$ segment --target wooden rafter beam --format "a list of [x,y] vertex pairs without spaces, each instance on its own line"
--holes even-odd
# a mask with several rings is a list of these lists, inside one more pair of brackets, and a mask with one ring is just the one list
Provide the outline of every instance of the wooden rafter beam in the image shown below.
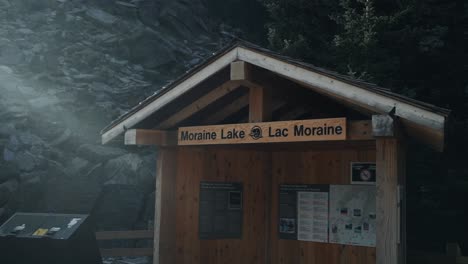
[[270,87],[273,100],[280,100],[293,103],[293,104],[298,106],[285,113],[282,113],[280,117],[275,119],[284,120],[293,120],[307,113],[313,113],[319,117],[333,116],[340,116],[347,110],[343,105],[324,96],[304,88],[300,84],[258,68],[252,65],[248,64],[251,73],[249,75],[251,79],[243,80],[243,86],[253,89],[257,87]]
[[310,107],[303,105],[295,108],[294,108],[287,112],[281,115],[278,119],[281,120],[293,120],[298,118],[301,116],[310,112]]
[[354,141],[361,140],[374,140],[374,137],[372,131],[372,121],[370,120],[361,120],[357,121],[348,121],[347,124],[347,139],[350,140]]
[[125,145],[143,145],[166,146],[173,146],[177,144],[177,133],[174,131],[155,130],[147,129],[131,129],[125,132]]
[[[272,104],[271,108],[271,112],[273,113],[286,105],[286,102],[282,101],[273,101]],[[241,123],[247,123],[248,121],[248,117],[245,117],[238,121]]]
[[250,123],[270,121],[272,116],[271,101],[271,92],[267,88],[261,87],[255,87],[249,89],[249,121]]
[[165,120],[159,123],[157,127],[161,129],[165,129],[173,127],[182,121],[188,118],[206,107],[217,100],[230,93],[241,86],[242,82],[236,81],[228,81],[196,100],[173,115],[170,116]]
[[231,63],[231,81],[242,81],[249,89],[249,122],[253,123],[256,122],[262,122],[271,120],[272,115],[271,110],[271,90],[263,86],[255,84],[250,82],[251,76],[251,65],[243,61],[236,61]]
[[215,124],[220,122],[224,120],[230,116],[238,112],[244,108],[248,106],[249,100],[249,96],[250,95],[246,94],[236,99],[232,102],[226,105],[220,110],[214,113],[210,116],[205,119],[204,119],[202,123],[207,124]]

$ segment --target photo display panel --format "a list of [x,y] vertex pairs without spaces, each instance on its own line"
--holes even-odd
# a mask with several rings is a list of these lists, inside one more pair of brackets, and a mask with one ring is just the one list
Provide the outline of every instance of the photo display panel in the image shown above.
[[328,242],[328,219],[329,185],[311,185],[285,184],[280,186],[279,193],[279,209],[278,230],[280,239],[288,239],[321,242]]
[[199,225],[199,239],[230,239],[241,238],[242,234],[243,206],[243,188],[242,183],[212,182],[200,182]]
[[342,185],[330,185],[330,228],[329,232],[330,236],[330,243],[375,247],[376,239],[376,186]]

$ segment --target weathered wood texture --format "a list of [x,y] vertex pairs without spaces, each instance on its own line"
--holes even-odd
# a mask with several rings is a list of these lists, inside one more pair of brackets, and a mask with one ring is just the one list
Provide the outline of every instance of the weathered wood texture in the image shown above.
[[251,73],[250,69],[251,65],[248,64],[243,61],[235,61],[230,64],[231,69],[230,74],[230,79],[233,80],[246,80],[250,79],[250,73]]
[[[205,264],[218,263],[230,264],[245,263],[265,263],[266,256],[265,245],[265,239],[266,235],[264,226],[265,220],[266,189],[269,187],[265,185],[265,172],[268,167],[267,156],[265,152],[257,152],[249,150],[235,150],[211,148],[180,148],[178,158],[179,168],[177,174],[177,213],[176,222],[177,226],[176,241],[177,252],[175,263],[197,264],[201,263]],[[199,240],[198,232],[199,202],[199,183],[202,181],[243,182],[244,189],[243,202],[244,206],[242,239],[214,240]]]
[[249,102],[249,95],[247,94],[236,99],[232,102],[224,106],[224,108],[218,111],[213,113],[202,121],[201,123],[204,124],[215,124],[220,122],[224,120],[230,116],[238,112],[242,109],[248,106]]
[[169,146],[177,144],[177,133],[174,131],[155,130],[149,129],[131,129],[125,132],[125,140],[124,138],[125,145],[143,145],[164,146]]
[[[400,100],[396,97],[374,92],[369,89],[364,89],[319,73],[311,71],[305,68],[290,64],[273,57],[255,51],[247,48],[238,47],[237,59],[242,60],[252,65],[266,69],[299,83],[305,87],[339,101],[350,107],[357,109],[363,113],[367,112],[371,114],[380,113],[387,113],[396,107],[395,115],[403,118],[402,122],[407,130],[409,135],[413,135],[417,138],[441,151],[443,151],[446,116],[431,110]],[[418,137],[418,133],[425,133],[424,137]]]
[[378,138],[376,141],[376,153],[377,177],[376,181],[377,191],[376,203],[377,223],[376,233],[377,237],[376,246],[377,264],[394,264],[404,261],[399,255],[399,243],[401,239],[399,232],[400,232],[399,206],[398,181],[404,179],[404,168],[402,160],[404,156],[403,149],[398,139],[392,138]]
[[158,124],[158,127],[165,129],[170,128],[174,126],[198,112],[202,110],[217,100],[230,93],[241,86],[241,83],[237,81],[228,81],[204,95],[200,98],[194,101],[187,106],[181,109],[176,113],[165,120]]
[[394,118],[389,115],[372,115],[372,126],[373,136],[378,137],[391,137],[395,136],[395,123]]
[[[329,119],[300,120],[252,123],[221,125],[187,127],[180,127],[178,133],[178,145],[201,145],[224,144],[249,144],[283,142],[327,141],[338,140],[346,140],[346,131],[347,123],[345,118],[331,118]],[[234,137],[229,137],[229,131],[237,131],[238,136]],[[256,126],[258,129],[258,133],[253,133]]]
[[372,122],[368,120],[361,120],[359,121],[354,121],[348,122],[348,132],[347,139],[350,140],[371,140],[373,139],[372,132]]
[[176,253],[175,248],[175,239],[176,227],[175,223],[176,211],[176,195],[175,191],[176,187],[177,155],[177,150],[174,148],[160,148],[158,150],[157,169],[155,199],[155,216],[154,239],[154,252],[153,263],[158,264],[175,263],[175,257]]
[[[333,184],[349,184],[350,161],[375,161],[375,150],[365,147],[360,149],[359,145],[344,147],[340,149],[326,150],[326,146],[310,150],[296,149],[278,150],[262,148],[242,148],[230,146],[202,147],[179,147],[177,162],[179,166],[176,179],[177,204],[176,209],[176,251],[175,262],[166,263],[196,264],[225,263],[275,263],[299,264],[312,263],[343,264],[375,264],[375,248],[286,240],[279,240],[277,228],[278,204],[278,185],[284,183]],[[198,240],[199,185],[200,181],[213,181],[244,182],[244,214],[242,239],[216,240]]]
[[376,260],[375,257],[375,248],[333,244],[278,239],[277,221],[278,211],[278,188],[279,184],[292,184],[296,183],[315,184],[350,184],[350,163],[353,161],[375,161],[375,150],[371,149],[363,150],[358,147],[354,148],[344,148],[341,150],[322,150],[300,151],[274,152],[272,162],[273,166],[272,197],[272,227],[271,231],[272,237],[271,259],[273,264],[288,264],[293,263],[297,264],[314,263],[341,264],[374,264]]
[[270,121],[272,116],[271,101],[271,92],[268,88],[264,87],[250,87],[249,92],[249,121],[250,123]]
[[251,68],[259,68],[295,82],[308,89],[339,102],[364,114],[385,114],[395,108],[395,116],[402,118],[401,122],[409,135],[440,150],[444,148],[446,121],[449,111],[441,109],[412,100],[406,99],[381,89],[371,89],[366,85],[328,74],[300,63],[294,62],[254,48],[239,45],[216,55],[207,63],[177,80],[160,94],[151,98],[145,103],[133,110],[131,114],[125,115],[106,129],[102,136],[102,143],[106,143],[125,132],[126,128],[132,128],[139,125],[151,116],[182,98],[205,81],[230,66],[232,71],[230,78],[242,80],[249,79],[248,72],[245,67],[247,64]]

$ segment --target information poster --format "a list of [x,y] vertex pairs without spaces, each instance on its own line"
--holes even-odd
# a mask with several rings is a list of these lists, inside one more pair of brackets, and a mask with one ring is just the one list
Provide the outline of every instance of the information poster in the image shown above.
[[199,225],[199,235],[200,239],[226,239],[241,238],[242,232],[242,220],[243,188],[241,183],[211,182],[201,182],[200,187]]
[[376,242],[376,187],[363,185],[330,185],[330,204],[329,227],[329,242],[333,243],[364,246],[374,247]]
[[329,189],[328,185],[280,185],[279,220],[279,237],[282,239],[296,239],[305,241],[328,242],[328,195]]
[[304,191],[298,192],[298,240],[322,242],[328,242],[328,189],[320,188],[313,191]]

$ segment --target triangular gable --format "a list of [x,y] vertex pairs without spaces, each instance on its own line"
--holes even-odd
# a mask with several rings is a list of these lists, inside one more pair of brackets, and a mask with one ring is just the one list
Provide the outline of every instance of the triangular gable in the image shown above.
[[235,61],[244,61],[255,66],[268,70],[323,95],[330,97],[350,106],[354,106],[376,113],[386,114],[393,110],[408,130],[409,134],[413,134],[437,149],[443,150],[446,121],[449,111],[444,109],[405,97],[391,92],[383,88],[331,72],[294,60],[275,54],[269,51],[244,42],[240,42],[211,57],[208,61],[197,67],[139,105],[104,129],[102,133],[102,142],[106,143],[133,127],[165,106],[178,98]]

